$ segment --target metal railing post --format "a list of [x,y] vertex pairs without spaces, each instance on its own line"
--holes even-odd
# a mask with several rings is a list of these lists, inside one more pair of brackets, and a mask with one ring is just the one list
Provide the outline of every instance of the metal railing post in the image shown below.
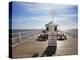
[[19,37],[20,43],[22,41],[21,38],[21,33],[19,33]]

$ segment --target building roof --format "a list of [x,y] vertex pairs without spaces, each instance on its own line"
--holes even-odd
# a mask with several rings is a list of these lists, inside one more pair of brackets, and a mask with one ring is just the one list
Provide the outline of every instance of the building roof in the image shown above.
[[50,21],[49,23],[44,26],[47,26],[51,24],[56,25],[54,26],[59,26],[53,23],[55,22]]

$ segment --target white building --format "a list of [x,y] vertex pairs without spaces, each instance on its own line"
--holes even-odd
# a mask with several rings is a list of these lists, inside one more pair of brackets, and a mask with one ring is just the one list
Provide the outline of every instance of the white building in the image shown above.
[[46,27],[46,31],[50,31],[48,32],[52,31],[55,32],[53,31],[57,31],[57,29],[58,25],[54,24],[54,22],[50,21],[49,23],[45,25]]

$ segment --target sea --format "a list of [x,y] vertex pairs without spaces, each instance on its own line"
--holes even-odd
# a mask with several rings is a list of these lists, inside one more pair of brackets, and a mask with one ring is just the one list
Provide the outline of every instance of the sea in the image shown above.
[[[38,33],[43,32],[41,31],[45,29],[13,29],[11,33],[11,30],[9,30],[9,32],[12,36],[12,38],[20,36],[19,35],[20,32],[21,36],[25,36],[28,37]],[[71,29],[63,31],[66,33],[64,34],[70,35],[72,37],[76,37],[77,39],[78,35],[78,29]]]
[[70,29],[68,30],[63,31],[66,32],[64,33],[72,37],[77,38],[78,38],[78,29]]
[[[21,40],[25,40],[30,37],[41,33],[44,29],[13,29],[11,33],[11,30],[9,30],[9,36],[10,34],[9,38],[13,41],[12,42],[20,41],[20,36],[21,38]],[[70,30],[65,30],[64,32],[65,34],[75,38],[77,39],[78,37],[78,29],[68,29]]]
[[25,36],[28,37],[33,35],[36,34],[40,33],[42,30],[43,29],[12,29],[12,33],[10,29],[9,32],[12,36],[12,38],[19,37],[19,33],[21,36]]

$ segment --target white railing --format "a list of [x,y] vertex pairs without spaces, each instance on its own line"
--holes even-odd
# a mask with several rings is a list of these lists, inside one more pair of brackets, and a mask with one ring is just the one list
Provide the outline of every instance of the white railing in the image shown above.
[[[37,32],[31,33],[31,31],[29,35],[29,32],[27,35],[27,32],[21,32],[17,33],[12,33],[12,36],[17,34],[19,36],[10,38],[10,40],[13,40],[11,41],[12,45],[14,45],[23,41],[30,38],[30,37],[41,33],[42,32]],[[24,35],[24,33],[25,33],[25,34]],[[23,35],[22,36],[22,34],[23,34]]]

